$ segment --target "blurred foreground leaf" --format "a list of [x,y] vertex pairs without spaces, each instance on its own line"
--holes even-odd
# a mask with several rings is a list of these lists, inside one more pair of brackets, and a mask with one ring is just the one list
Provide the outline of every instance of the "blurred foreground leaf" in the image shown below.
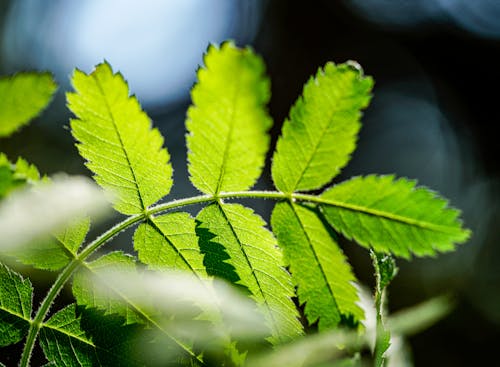
[[25,72],[6,77],[0,77],[0,138],[8,136],[37,116],[49,103],[57,88],[57,86],[51,74],[45,73]]
[[88,214],[93,215],[103,214],[109,205],[102,192],[93,182],[86,178],[76,176],[74,177],[56,177],[53,181],[20,190],[11,195],[0,203],[0,251],[9,250],[21,246],[28,246],[38,239],[46,239],[51,234],[63,230],[72,220],[83,217]]

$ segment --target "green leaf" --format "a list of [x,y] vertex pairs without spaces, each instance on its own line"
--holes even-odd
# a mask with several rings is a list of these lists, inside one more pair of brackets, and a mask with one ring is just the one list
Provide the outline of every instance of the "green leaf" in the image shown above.
[[95,291],[96,276],[98,280],[100,273],[106,275],[111,271],[115,270],[117,271],[136,274],[136,267],[135,258],[120,251],[116,251],[105,255],[94,261],[89,263],[84,263],[84,266],[74,275],[72,288],[73,294],[78,304],[88,307],[104,310],[106,315],[115,314],[123,316],[127,324],[137,323],[141,323],[142,319],[137,313],[134,307],[128,303],[126,299],[122,299],[114,295],[108,294],[115,291],[112,286],[108,290],[107,283],[98,285],[106,288],[107,292]]
[[139,353],[136,347],[138,326],[123,326],[123,321],[120,317],[103,316],[98,313],[88,310],[81,312],[77,309],[76,305],[72,304],[58,312],[42,325],[40,332],[40,343],[46,358],[56,366],[67,366],[74,367],[86,366],[90,367],[97,366],[145,366],[144,362],[140,360]]
[[[206,259],[211,256],[202,250],[198,242],[197,230],[194,219],[187,213],[177,212],[155,217],[150,217],[148,221],[140,225],[134,235],[134,246],[142,263],[147,264],[150,269],[159,270],[182,270],[191,273],[195,279],[209,279],[207,273],[212,275],[213,269],[209,267]],[[221,314],[223,309],[218,307],[216,311],[200,306],[205,313],[201,318],[210,320],[219,327],[222,323]],[[225,353],[238,355],[237,350],[230,342],[228,337]],[[202,282],[198,286],[211,288],[212,283]],[[196,332],[199,338],[200,333]],[[163,291],[168,288],[163,287]],[[230,355],[229,358],[235,357]]]
[[139,104],[135,96],[129,96],[128,86],[120,73],[114,74],[108,63],[101,63],[89,76],[78,70],[73,75],[72,82],[76,92],[67,94],[68,106],[78,119],[71,120],[72,134],[78,142],[77,146],[80,153],[87,161],[86,166],[95,173],[95,180],[104,188],[113,192],[116,196],[115,209],[124,214],[133,214],[142,213],[148,207],[169,193],[172,183],[172,171],[167,150],[162,148],[163,138],[157,129],[152,129],[150,120]]
[[31,283],[29,279],[23,279],[22,276],[11,270],[0,262],[0,346],[5,346],[19,342],[24,338],[28,331],[31,319],[33,290]]
[[352,284],[356,279],[342,251],[314,210],[303,206],[286,202],[279,202],[274,208],[271,221],[273,230],[277,237],[278,242],[283,249],[285,262],[289,267],[293,279],[298,288],[297,293],[301,304],[305,303],[305,314],[310,325],[319,320],[318,327],[320,331],[337,327],[343,317],[358,322],[362,320],[364,316],[362,309],[356,304],[359,300],[356,288]]
[[90,227],[90,218],[74,220],[67,228],[54,235],[52,239],[38,242],[32,245],[19,247],[8,251],[7,254],[15,257],[17,260],[26,265],[31,265],[38,269],[55,271],[60,269],[69,263],[70,260],[74,259],[80,246],[85,239]]
[[139,226],[134,235],[134,247],[138,253],[140,261],[148,265],[150,269],[160,270],[173,269],[186,270],[203,277],[207,276],[203,261],[203,255],[200,251],[195,228],[195,220],[188,213],[178,212],[155,217],[150,217],[148,221]]
[[156,331],[156,335],[162,335],[172,348],[176,349],[175,353],[196,358],[191,346],[187,343],[174,336],[159,323],[157,319],[159,315],[158,308],[162,306],[152,304],[150,296],[155,296],[152,294],[138,299],[120,283],[113,279],[113,274],[118,274],[121,278],[128,276],[136,280],[141,276],[137,271],[135,259],[131,256],[118,251],[107,254],[90,263],[84,263],[84,268],[75,274],[73,284],[73,292],[78,304],[90,308],[102,310],[106,316],[111,315],[119,315],[124,325],[139,324],[147,324]]
[[298,320],[298,315],[291,298],[294,292],[289,273],[283,267],[282,256],[277,246],[276,240],[271,233],[265,227],[265,222],[250,209],[237,204],[213,204],[206,207],[198,214],[197,219],[201,222],[200,227],[207,229],[216,236],[211,240],[224,246],[229,256],[227,263],[233,266],[240,279],[235,283],[247,288],[251,296],[255,300],[267,323],[271,330],[270,342],[276,344],[293,338],[302,334],[302,328]]
[[391,344],[391,331],[385,327],[385,318],[386,308],[385,304],[387,299],[386,294],[386,288],[397,272],[395,262],[392,257],[370,250],[370,254],[374,268],[376,281],[374,298],[375,302],[376,316],[376,335],[374,355],[376,367],[382,367],[386,365],[387,358],[386,353]]
[[7,77],[0,77],[0,137],[5,137],[10,135],[41,113],[50,102],[57,88],[55,81],[50,73],[44,73],[26,72]]
[[13,190],[22,186],[27,183],[32,183],[40,180],[40,175],[37,169],[34,165],[30,164],[22,158],[18,158],[17,162],[14,165],[10,162],[5,154],[0,153],[0,200],[6,196]]
[[385,354],[390,346],[391,344],[391,335],[390,331],[381,327],[377,329],[377,336],[374,353],[375,361],[374,365],[377,367],[382,367],[386,365],[387,358]]
[[[51,270],[57,270],[66,265],[69,261],[75,257],[79,247],[83,242],[89,230],[90,224],[90,218],[88,218],[73,220],[65,229],[54,234],[52,239],[39,241],[35,244],[27,246],[15,247],[4,252],[26,265],[31,265],[38,269]],[[41,182],[50,182],[48,177],[40,178],[40,174],[36,167],[19,157],[15,164],[11,164],[5,155],[0,153],[0,198],[16,188],[20,188],[26,185],[35,185]]]
[[411,252],[417,256],[434,255],[437,251],[444,252],[454,250],[454,243],[463,243],[470,237],[470,231],[462,228],[461,223],[458,218],[460,212],[447,206],[447,201],[428,189],[421,187],[415,187],[415,182],[404,179],[395,180],[393,176],[379,176],[372,175],[364,177],[356,177],[350,180],[334,186],[324,192],[320,197],[325,201],[321,207],[328,222],[338,231],[348,238],[353,240],[366,247],[372,247],[376,252],[392,253],[396,255],[408,258]]
[[194,186],[204,193],[215,194],[224,191],[246,190],[253,186],[261,173],[269,143],[269,137],[266,133],[273,123],[265,108],[270,96],[270,84],[268,78],[264,76],[265,68],[263,61],[248,48],[238,49],[231,43],[224,43],[220,49],[214,46],[210,46],[204,59],[206,65],[198,70],[198,82],[192,90],[193,105],[189,108],[186,124],[188,132],[187,141],[190,179]]
[[90,179],[82,176],[68,177],[60,176],[49,183],[26,188],[12,195],[8,199],[0,202],[0,245],[0,251],[6,251],[21,246],[30,246],[41,238],[47,238],[53,233],[60,231],[73,221],[88,215],[102,216],[105,211],[109,209],[108,203],[101,189]]
[[325,65],[324,69],[319,69],[315,78],[311,78],[305,85],[302,95],[291,109],[289,118],[284,123],[281,136],[278,140],[276,150],[273,157],[272,174],[273,180],[277,188],[281,191],[287,193],[304,190],[311,190],[320,188],[332,180],[348,162],[355,147],[360,124],[361,109],[366,107],[370,100],[370,91],[373,85],[373,80],[369,77],[364,77],[358,66],[356,68],[352,62],[344,64],[336,65],[330,62]]
[[75,257],[81,244],[83,243],[90,228],[90,218],[86,218],[77,220],[72,222],[67,228],[60,232],[55,234],[57,240],[61,247],[65,249]]

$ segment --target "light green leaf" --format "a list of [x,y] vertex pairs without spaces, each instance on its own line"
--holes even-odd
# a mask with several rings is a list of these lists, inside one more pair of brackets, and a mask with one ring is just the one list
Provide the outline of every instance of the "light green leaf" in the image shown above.
[[78,249],[85,239],[90,227],[90,218],[74,220],[67,228],[54,235],[52,239],[37,242],[28,246],[22,246],[17,249],[15,248],[7,252],[8,255],[14,256],[17,260],[26,265],[31,265],[38,269],[55,271],[60,269],[66,265],[76,256]]
[[123,326],[123,320],[118,317],[104,316],[94,311],[87,310],[79,311],[74,303],[58,312],[42,325],[40,332],[40,343],[46,358],[56,366],[72,367],[113,366],[145,366],[144,362],[139,359],[139,352],[135,345],[137,341],[135,337],[138,330],[138,326]]
[[108,63],[98,65],[89,76],[78,70],[73,75],[72,82],[76,92],[67,94],[68,106],[78,118],[71,121],[72,134],[78,142],[77,146],[80,153],[87,161],[86,166],[95,173],[95,180],[104,188],[113,192],[116,196],[115,209],[127,215],[141,213],[148,207],[169,193],[172,183],[172,171],[167,150],[162,148],[163,138],[157,129],[152,129],[150,120],[139,104],[135,96],[129,96],[129,87],[120,73],[114,74]]
[[27,186],[15,192],[0,203],[0,253],[13,256],[25,264],[29,264],[41,269],[56,270],[67,264],[69,260],[74,258],[78,247],[84,239],[89,227],[89,219],[81,220],[87,214],[93,214],[102,215],[103,211],[110,208],[100,188],[88,178],[80,177],[59,177],[51,181]]
[[[38,241],[38,242],[28,246],[14,247],[7,250],[4,253],[14,257],[23,264],[30,265],[40,269],[51,270],[58,270],[67,264],[70,260],[74,258],[79,247],[84,240],[90,226],[90,218],[75,220],[71,223],[63,230],[55,234],[52,239]],[[6,156],[0,153],[0,198],[16,188],[20,188],[26,185],[37,185],[40,181],[40,175],[36,167],[30,164],[20,157],[15,164],[11,164],[8,160]],[[48,178],[44,177],[41,182],[49,182]]]
[[349,161],[350,155],[355,148],[358,132],[360,128],[360,110],[368,105],[370,98],[370,91],[373,85],[372,78],[363,76],[362,71],[351,62],[344,64],[336,65],[328,62],[323,69],[319,69],[315,78],[311,78],[304,86],[303,94],[291,109],[289,119],[284,122],[281,136],[278,140],[276,150],[273,157],[272,174],[273,180],[276,186],[280,191],[288,193],[304,190],[311,190],[320,188],[332,180]]
[[[204,311],[201,318],[212,321],[213,325],[205,325],[204,329],[220,328],[218,336],[225,335],[227,343],[227,353],[237,353],[235,346],[230,343],[227,326],[221,319],[224,309],[224,304],[220,304],[216,309],[200,301],[206,293],[212,290],[212,279],[208,277],[207,272],[212,275],[212,269],[207,261],[210,255],[206,253],[211,251],[202,252],[201,246],[198,242],[197,230],[194,219],[186,212],[171,213],[156,217],[150,217],[147,222],[140,225],[134,235],[134,247],[137,251],[140,261],[145,264],[151,269],[162,271],[180,270],[190,273],[193,277],[192,284],[182,286],[182,278],[176,280],[173,276],[172,285],[162,284],[161,289],[155,292],[154,297],[160,297],[164,291],[168,298],[177,298],[177,303],[188,294],[187,287],[192,292],[199,288],[198,298],[192,301]],[[177,321],[179,314],[179,310],[172,306],[176,299],[155,301],[159,309],[163,307],[170,308],[170,313],[174,313]],[[168,288],[172,286],[181,290],[183,297],[175,297]],[[198,339],[205,334],[196,330],[195,335],[186,335],[187,339]],[[228,307],[242,307],[241,303],[237,306],[229,302]],[[181,307],[188,311],[189,306],[181,303]],[[233,336],[235,327],[231,327],[231,333]],[[148,286],[146,277],[143,286]],[[214,343],[214,335],[209,337]],[[258,328],[254,322],[254,330]],[[243,324],[240,319],[238,326]]]
[[203,262],[203,255],[200,251],[198,240],[195,229],[195,220],[187,213],[177,212],[155,217],[151,217],[148,221],[140,225],[136,231],[134,237],[134,247],[138,253],[140,261],[148,265],[150,269],[161,270],[186,270],[202,277],[206,277],[206,271]]
[[248,48],[238,49],[231,43],[224,43],[220,48],[210,46],[205,57],[205,66],[198,70],[198,82],[192,90],[192,105],[189,109],[186,124],[188,132],[187,141],[190,179],[194,186],[204,193],[215,194],[224,191],[246,190],[253,186],[261,173],[269,143],[269,137],[266,133],[273,123],[265,108],[270,96],[270,84],[268,78],[264,76],[265,68],[263,61]]
[[380,326],[377,330],[377,337],[376,341],[374,354],[375,360],[374,365],[377,367],[381,367],[386,366],[387,357],[386,353],[389,348],[391,344],[391,335],[390,331]]
[[9,136],[22,126],[26,124],[42,112],[50,102],[57,88],[55,81],[50,73],[44,73],[26,72],[6,77],[0,77],[0,137]]
[[[38,269],[53,270],[58,270],[68,263],[75,255],[86,236],[90,226],[90,218],[73,220],[66,228],[54,234],[53,239],[43,240],[31,245],[11,248],[4,253],[12,256],[25,265],[31,265]],[[26,185],[37,185],[40,181],[40,174],[35,166],[27,162],[20,157],[15,164],[11,164],[5,155],[0,153],[0,198],[16,188],[20,188]],[[49,182],[49,178],[44,177],[41,182],[45,183]]]
[[234,267],[239,279],[236,283],[247,288],[251,296],[255,300],[267,323],[271,330],[269,341],[275,344],[294,338],[302,334],[302,328],[298,320],[298,315],[291,298],[294,292],[290,276],[283,267],[282,256],[277,246],[276,240],[271,233],[265,227],[265,222],[250,209],[237,204],[213,204],[206,207],[198,214],[197,219],[201,222],[199,226],[209,231],[215,235],[212,241],[223,246],[230,257],[226,262]]
[[0,200],[6,196],[13,190],[22,186],[27,183],[32,183],[40,180],[40,175],[37,169],[34,165],[30,164],[22,158],[18,158],[17,162],[14,165],[10,162],[5,154],[0,153]]
[[375,251],[389,253],[408,258],[412,253],[418,256],[433,255],[438,251],[442,252],[454,250],[454,243],[463,243],[470,237],[470,231],[462,228],[461,223],[458,218],[460,211],[447,207],[448,203],[433,192],[423,187],[415,187],[415,182],[405,179],[395,180],[393,176],[379,176],[371,175],[364,177],[356,177],[350,180],[334,186],[324,192],[321,196],[325,203],[321,207],[328,222],[338,231],[348,238],[353,240],[366,247],[372,247]]
[[90,218],[87,218],[75,220],[65,229],[55,234],[57,240],[61,247],[65,249],[74,256],[76,255],[79,248],[85,239],[88,232],[90,228]]
[[89,263],[84,263],[84,265],[74,276],[72,290],[78,305],[100,309],[104,311],[106,315],[111,314],[116,314],[124,317],[126,323],[129,324],[143,322],[134,307],[128,303],[120,295],[110,294],[116,291],[105,283],[100,285],[106,288],[106,292],[95,290],[95,283],[101,273],[105,276],[112,271],[118,271],[124,273],[130,273],[136,275],[136,269],[135,258],[120,251],[116,251],[105,255],[94,261]]
[[32,306],[33,289],[29,279],[23,279],[23,277],[10,269],[0,262],[0,347],[16,343],[22,340],[27,333],[30,325]]
[[289,267],[293,279],[298,288],[297,293],[301,304],[305,303],[305,314],[310,324],[317,322],[320,331],[337,327],[342,317],[350,319],[355,322],[361,321],[364,316],[362,309],[356,304],[359,300],[356,288],[352,284],[356,279],[342,251],[314,210],[299,205],[286,202],[279,202],[274,208],[271,221],[273,230],[277,237],[278,242],[283,249],[285,262]]
[[397,268],[394,260],[390,255],[380,254],[370,249],[370,254],[375,272],[376,285],[375,283],[374,303],[376,312],[376,334],[374,350],[375,363],[373,364],[377,367],[381,367],[386,366],[387,358],[387,351],[391,344],[391,331],[385,327],[386,301],[386,288],[397,272]]

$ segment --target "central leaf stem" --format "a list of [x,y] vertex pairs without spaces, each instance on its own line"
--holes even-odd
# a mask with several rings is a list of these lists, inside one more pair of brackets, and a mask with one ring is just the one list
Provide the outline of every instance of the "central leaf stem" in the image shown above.
[[[350,203],[335,202],[329,201],[317,196],[297,193],[286,193],[275,191],[238,191],[236,192],[222,192],[215,195],[201,195],[183,199],[175,200],[153,206],[147,209],[142,213],[127,217],[126,219],[112,227],[86,246],[64,269],[60,274],[42,302],[35,316],[30,325],[26,342],[20,362],[20,367],[27,367],[29,363],[36,339],[51,306],[53,302],[76,269],[92,254],[99,248],[121,232],[152,215],[170,210],[192,205],[201,204],[209,202],[216,202],[222,199],[255,198],[263,199],[286,200],[309,202],[318,204],[331,205],[357,211],[369,212],[369,208],[362,208],[354,207]],[[369,214],[380,215],[380,213],[371,213]]]

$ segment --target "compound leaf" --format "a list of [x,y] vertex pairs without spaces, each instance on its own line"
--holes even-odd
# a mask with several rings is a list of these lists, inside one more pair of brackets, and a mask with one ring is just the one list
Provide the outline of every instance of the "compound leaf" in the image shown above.
[[278,242],[283,249],[285,262],[289,267],[293,279],[297,287],[297,293],[301,304],[305,303],[305,314],[310,324],[318,322],[318,330],[335,329],[343,317],[359,323],[364,317],[362,309],[356,304],[359,300],[356,288],[352,284],[356,279],[342,251],[314,210],[300,205],[281,202],[274,207],[271,221],[273,230],[277,237]]
[[336,65],[330,62],[305,84],[302,95],[291,109],[289,118],[284,123],[281,136],[278,140],[276,150],[273,157],[272,174],[273,180],[276,186],[280,191],[288,193],[296,191],[318,189],[330,182],[349,161],[350,155],[355,148],[357,135],[361,125],[359,121],[361,114],[360,110],[368,105],[373,81],[370,77],[363,76],[361,71],[351,63]]
[[0,262],[0,346],[5,346],[16,343],[23,339],[27,333],[29,328],[31,318],[33,290],[31,283],[29,279],[25,279],[20,275]]
[[464,243],[470,235],[470,231],[462,228],[461,223],[458,218],[460,211],[447,207],[447,201],[426,188],[420,187],[415,187],[416,182],[405,179],[395,180],[392,175],[382,176],[369,175],[365,177],[356,177],[350,180],[334,186],[325,191],[321,196],[325,203],[321,205],[323,213],[330,224],[338,231],[348,238],[353,240],[366,247],[372,247],[376,252],[392,253],[396,255],[408,258],[412,253],[418,256],[433,255],[438,251],[443,252],[454,250],[454,243]]
[[78,142],[77,146],[80,153],[87,161],[86,166],[95,173],[95,180],[104,188],[113,192],[116,197],[114,208],[123,214],[133,214],[142,213],[148,207],[169,193],[172,183],[172,168],[169,162],[169,155],[166,149],[162,148],[163,138],[157,129],[152,129],[150,120],[139,104],[135,96],[129,96],[129,87],[120,73],[114,74],[109,64],[103,63],[98,65],[89,76],[77,69],[73,75],[72,82],[76,92],[67,94],[68,106],[78,118],[71,120],[72,134]]
[[200,223],[199,227],[206,229],[216,236],[211,240],[225,247],[229,258],[226,262],[233,266],[239,277],[237,284],[247,288],[251,296],[255,300],[271,331],[270,343],[276,344],[301,335],[302,328],[298,320],[297,311],[291,299],[294,293],[289,273],[283,268],[282,257],[274,237],[265,227],[265,222],[250,209],[237,204],[213,204],[206,207],[198,214],[197,219]]
[[95,291],[96,282],[99,278],[99,274],[106,276],[109,272],[115,270],[121,272],[132,273],[136,274],[136,269],[135,258],[120,251],[116,251],[105,255],[92,262],[84,263],[84,267],[79,270],[74,276],[72,290],[78,305],[104,310],[106,315],[111,314],[116,314],[122,316],[127,324],[138,323],[143,322],[133,306],[129,304],[124,300],[114,295],[109,296],[109,292],[114,292],[112,287],[108,289],[106,282],[97,286],[102,287],[106,287],[107,292]]
[[6,77],[0,77],[0,137],[5,137],[10,135],[41,113],[50,102],[57,88],[55,81],[50,73],[44,73],[26,72]]
[[270,97],[270,84],[268,78],[264,76],[264,62],[248,48],[238,49],[231,43],[224,43],[220,48],[210,46],[205,57],[205,67],[198,70],[198,82],[192,90],[193,105],[189,108],[186,124],[188,132],[187,141],[190,179],[194,186],[204,193],[213,194],[223,191],[245,190],[250,188],[260,176],[269,144],[269,137],[267,133],[273,122],[268,115],[265,107]]
[[139,226],[134,235],[134,248],[137,250],[140,261],[146,264],[152,269],[158,270],[175,269],[188,271],[201,276],[206,276],[206,271],[203,262],[203,254],[201,254],[195,229],[195,220],[188,213],[178,212],[149,218],[148,221]]
[[95,311],[89,310],[79,311],[74,303],[59,311],[43,324],[40,333],[40,343],[47,359],[56,366],[68,366],[72,367],[89,366],[145,366],[138,355],[136,346],[139,327],[131,325],[123,326],[123,320],[116,316],[104,316]]

